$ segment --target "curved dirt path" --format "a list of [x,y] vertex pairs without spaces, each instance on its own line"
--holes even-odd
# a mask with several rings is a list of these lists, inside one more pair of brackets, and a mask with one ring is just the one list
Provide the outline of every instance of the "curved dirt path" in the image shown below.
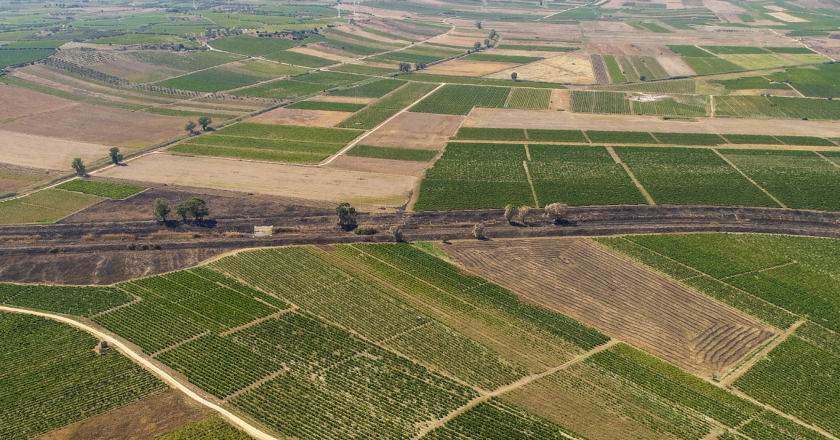
[[35,315],[64,323],[88,332],[101,340],[106,340],[135,362],[159,378],[172,387],[178,389],[197,402],[213,410],[237,427],[252,437],[259,440],[278,440],[277,438],[267,434],[223,408],[203,398],[152,363],[126,346],[126,345],[107,334],[87,325],[71,319],[57,315],[46,313],[4,306],[0,306],[0,311],[5,312]]

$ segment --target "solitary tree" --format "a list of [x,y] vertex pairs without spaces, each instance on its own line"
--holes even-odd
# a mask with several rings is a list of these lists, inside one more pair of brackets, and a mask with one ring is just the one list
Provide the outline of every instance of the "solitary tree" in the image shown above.
[[482,22],[480,21],[476,21],[475,24],[478,29],[482,29]]
[[184,129],[191,135],[194,133],[194,129],[196,128],[196,123],[192,121],[191,121],[186,124]]
[[118,166],[121,161],[122,161],[123,157],[119,152],[119,148],[115,147],[111,147],[109,151],[109,154],[113,163]]
[[511,75],[511,77],[513,81],[517,81],[518,74],[516,72],[512,72]]
[[170,203],[167,199],[163,198],[159,198],[154,201],[153,217],[160,217],[163,222],[166,222],[166,216],[171,213]]
[[553,203],[548,205],[544,207],[545,216],[551,219],[556,223],[564,219],[566,216],[568,206],[564,204],[560,203]]
[[189,207],[186,202],[178,203],[175,207],[175,214],[181,217],[182,221],[186,223],[187,221],[187,217],[190,213]]
[[211,124],[213,122],[211,118],[207,116],[201,116],[198,120],[198,124],[201,125],[202,129],[207,132],[207,126]]
[[475,42],[474,45],[474,49],[476,52],[480,50],[481,48],[481,43],[479,42]]
[[357,213],[355,208],[351,207],[348,202],[342,202],[336,209],[336,213],[339,226],[344,228],[348,228],[356,225],[356,219]]
[[403,231],[397,226],[391,226],[390,231],[393,235],[396,241],[398,242],[402,242],[403,240]]
[[489,37],[490,39],[495,40],[496,40],[498,35],[495,29],[492,29],[490,32]]
[[504,216],[508,223],[511,223],[514,215],[514,211],[515,209],[513,205],[509,204],[505,207],[505,211]]
[[485,38],[484,43],[487,48],[489,48],[491,47],[491,43],[490,39],[486,39]]
[[411,70],[411,64],[404,62],[403,62],[399,64],[399,70],[405,73],[409,73]]
[[82,176],[86,175],[86,169],[83,163],[81,158],[74,158],[71,165],[74,170],[76,171],[77,175]]
[[519,208],[518,214],[520,222],[524,224],[527,224],[528,214],[529,216],[530,210],[531,208],[527,206],[523,206]]
[[480,240],[485,238],[485,225],[482,223],[476,223],[472,231],[475,238]]
[[200,223],[203,221],[203,218],[209,215],[209,211],[204,200],[199,198],[193,198],[188,201],[188,208],[191,215]]

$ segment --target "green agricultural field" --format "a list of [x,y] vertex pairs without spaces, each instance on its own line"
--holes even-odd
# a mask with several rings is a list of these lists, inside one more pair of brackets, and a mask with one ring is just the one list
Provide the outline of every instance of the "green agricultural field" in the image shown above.
[[667,47],[671,50],[675,52],[683,57],[689,57],[691,58],[698,57],[715,58],[715,55],[696,46],[692,45],[668,45]]
[[524,64],[544,59],[540,57],[518,56],[504,55],[475,53],[462,58],[463,60],[474,61],[497,62]]
[[542,45],[531,45],[509,44],[501,44],[495,47],[498,49],[513,50],[536,51],[563,52],[569,52],[574,51],[580,49],[577,47],[569,47]]
[[0,69],[3,69],[9,66],[28,63],[40,60],[49,57],[55,53],[55,49],[24,49],[6,50],[0,49]]
[[529,88],[552,89],[566,89],[565,85],[553,83],[537,82],[519,80],[515,81],[509,80],[489,79],[485,79],[479,85],[492,86],[499,86],[516,88],[518,87]]
[[336,71],[366,75],[381,76],[391,76],[397,72],[398,72],[398,66],[394,66],[390,68],[386,67],[378,67],[359,64],[345,64],[337,67],[332,67],[331,70]]
[[90,43],[108,45],[112,44],[119,45],[130,45],[153,44],[170,44],[187,43],[188,40],[172,35],[146,34],[128,34],[117,36],[91,40]]
[[708,149],[647,147],[615,147],[616,153],[629,168],[657,204],[682,204],[779,207],[775,202],[714,152]]
[[181,117],[196,118],[204,116],[209,117],[217,122],[230,120],[240,116],[233,114],[227,114],[211,113],[200,111],[183,110],[161,107],[150,107],[142,110],[144,113],[148,113],[161,115]]
[[814,68],[802,68],[790,69],[785,72],[776,73],[768,76],[769,80],[781,82],[788,82],[794,88],[806,96],[812,97],[835,98],[840,98],[840,64],[825,64]]
[[821,119],[836,120],[840,119],[840,101],[835,101],[823,99],[783,97],[773,96],[769,97],[755,96],[714,96],[716,111],[716,115],[750,118],[779,119]]
[[697,94],[697,80],[691,79],[661,81],[631,84],[598,86],[598,90],[634,92],[642,92],[652,94]]
[[559,142],[582,143],[589,143],[581,130],[560,130],[538,129],[526,129],[528,140],[536,142]]
[[718,55],[723,54],[766,54],[769,52],[764,49],[759,47],[747,46],[701,46],[701,48]]
[[717,134],[703,133],[664,133],[654,132],[653,135],[658,139],[660,143],[676,145],[697,145],[714,146],[720,144],[725,144],[727,141]]
[[308,83],[291,80],[279,80],[253,87],[231,92],[232,95],[279,99],[288,99],[300,97],[320,92],[326,91],[329,87],[319,84]]
[[626,82],[627,79],[622,70],[619,66],[614,55],[604,55],[603,58],[607,68],[610,78],[613,83],[617,83]]
[[834,142],[821,138],[817,137],[805,136],[788,136],[778,135],[774,137],[785,144],[790,145],[818,146],[835,146]]
[[744,173],[790,208],[840,211],[840,203],[834,195],[840,191],[840,170],[813,152],[805,151],[762,150],[720,150],[729,159]]
[[100,342],[97,338],[62,323],[38,317],[3,312],[0,316],[0,331],[3,353],[0,363],[4,376],[2,384],[3,404],[0,408],[0,437],[11,440],[33,438],[55,429],[122,406],[152,394],[163,392],[167,388],[164,383],[113,349],[101,356],[92,349]]
[[627,98],[626,93],[617,92],[584,91],[574,90],[570,92],[571,98],[571,110],[575,112],[588,113],[627,114],[632,113],[630,101]]
[[154,84],[161,87],[168,87],[177,89],[198,91],[203,92],[216,92],[238,88],[250,85],[266,80],[265,76],[242,69],[237,69],[225,67],[218,67],[200,71],[183,76],[162,81]]
[[645,204],[645,199],[621,165],[616,163],[604,147],[586,146],[570,146],[536,145],[532,144],[528,147],[530,154],[528,167],[539,204],[543,206],[553,203],[562,203],[572,206],[597,205],[622,205]]
[[723,134],[722,136],[728,141],[733,144],[747,144],[770,145],[777,145],[782,143],[776,137],[768,135],[756,135],[734,134]]
[[0,298],[0,303],[9,305],[88,317],[95,314],[103,312],[131,301],[131,297],[119,290],[107,287],[78,287],[4,284],[0,283],[0,288],[4,293]]
[[245,55],[258,56],[280,51],[294,47],[301,44],[293,40],[281,38],[262,38],[246,35],[237,35],[239,36],[225,37],[213,40],[209,43],[213,48]]
[[466,115],[475,107],[503,107],[511,88],[497,87],[487,87],[464,85],[451,85],[447,84],[409,110],[414,112],[460,115]]
[[25,197],[3,202],[0,202],[0,224],[37,223],[52,223],[75,212],[101,201],[103,198],[97,196],[54,189],[47,189]]
[[306,163],[308,164],[320,162],[330,155],[322,154],[301,153],[280,151],[273,151],[261,149],[239,148],[186,144],[179,144],[168,149],[167,151],[192,155],[219,157],[263,161],[268,161],[288,163]]
[[365,145],[358,145],[347,151],[347,156],[399,160],[427,162],[434,158],[438,152],[434,150],[404,148],[388,147],[381,147]]
[[397,89],[406,83],[405,81],[395,80],[380,80],[354,87],[343,89],[329,94],[335,96],[361,97],[368,98],[379,98]]
[[361,130],[354,130],[314,127],[292,126],[243,122],[219,130],[215,133],[222,135],[272,139],[279,139],[320,142],[347,143],[359,136],[362,132]]
[[187,425],[161,437],[157,437],[153,440],[251,440],[251,437],[228,423],[219,416],[212,416],[200,421]]
[[688,116],[706,116],[707,112],[708,98],[703,95],[676,95],[650,101],[631,100],[632,110],[632,114],[653,115]]
[[75,179],[57,186],[60,189],[88,194],[120,200],[124,199],[147,189],[146,187],[125,184],[121,184]]
[[753,77],[745,77],[731,80],[713,81],[711,83],[723,85],[728,90],[766,89],[779,89],[786,90],[791,88],[783,83],[771,83],[768,79],[758,76]]
[[764,49],[768,50],[774,53],[791,54],[812,54],[817,53],[811,49],[807,47],[795,46],[790,47],[765,47]]
[[335,64],[336,62],[332,60],[311,55],[285,50],[264,55],[266,59],[288,64],[313,68],[320,68]]
[[697,75],[706,75],[746,70],[745,68],[723,59],[712,57],[684,57],[683,59],[689,67],[691,67]]
[[505,108],[528,109],[548,109],[551,101],[551,90],[545,89],[537,89],[513,88]]
[[311,153],[323,155],[332,155],[339,151],[345,144],[341,143],[310,142],[293,140],[282,140],[218,135],[214,134],[192,138],[184,142],[187,144],[221,146],[256,149]]
[[360,110],[366,106],[366,104],[359,104],[338,102],[318,101],[301,101],[288,106],[285,108],[294,109],[319,110],[329,111],[348,112],[352,113]]
[[531,206],[535,204],[523,163],[528,159],[523,145],[450,143],[432,168],[427,170],[425,178],[421,183],[419,198],[414,206],[414,210],[443,210],[500,208],[509,204]]
[[390,118],[427,94],[434,90],[437,86],[432,84],[412,83],[404,86],[387,96],[371,104],[366,108],[347,119],[336,125],[336,127],[347,128],[352,128],[371,129],[384,122]]
[[481,140],[504,141],[527,141],[524,129],[491,128],[473,127],[461,127],[452,139],[461,140]]
[[68,42],[67,40],[39,40],[33,41],[26,40],[14,42],[3,46],[2,45],[2,49],[54,49]]
[[540,439],[553,440],[560,440],[570,438],[578,438],[576,433],[546,419],[535,416],[514,406],[506,404],[497,398],[493,398],[487,402],[483,402],[450,420],[446,424],[431,431],[425,438],[429,440],[446,440],[456,438],[464,440],[476,440],[493,438],[502,433],[511,438],[528,438],[535,433],[539,433]]
[[482,78],[450,76],[420,73],[413,73],[411,74],[401,75],[397,78],[404,80],[423,82],[455,84],[471,84],[476,85],[486,81]]
[[754,70],[767,69],[797,64],[773,54],[731,54],[727,55],[721,55],[722,58],[750,70]]
[[269,77],[266,79],[272,79],[276,77],[287,76],[293,76],[305,73],[309,69],[302,67],[292,66],[284,64],[272,63],[259,60],[257,61],[250,61],[242,63],[242,68],[246,70],[265,74]]
[[655,144],[660,143],[648,132],[632,132],[610,131],[586,131],[586,135],[592,143],[632,144]]

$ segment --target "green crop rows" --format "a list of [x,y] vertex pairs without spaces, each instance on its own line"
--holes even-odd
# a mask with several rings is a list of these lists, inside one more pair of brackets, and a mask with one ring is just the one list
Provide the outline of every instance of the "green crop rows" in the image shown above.
[[363,132],[360,130],[351,130],[315,127],[291,126],[270,124],[248,123],[245,122],[227,127],[216,132],[219,134],[229,136],[236,136],[256,138],[281,139],[316,142],[345,143],[350,142]]
[[602,55],[607,68],[611,81],[615,83],[626,82],[627,79],[622,70],[619,66],[614,55]]
[[686,64],[694,70],[697,75],[706,75],[729,72],[747,70],[731,62],[720,58],[716,58],[709,53],[710,57],[699,57],[695,58],[691,57],[687,57],[683,58]]
[[663,115],[686,116],[705,116],[707,113],[707,97],[703,95],[675,95],[651,101],[632,100],[632,113],[637,114]]
[[840,170],[813,152],[805,151],[761,150],[720,150],[729,159],[744,173],[790,208],[840,211],[840,202],[836,197],[840,192]]
[[306,54],[290,51],[281,51],[265,55],[266,59],[283,63],[314,68],[319,68],[328,66],[336,63],[335,61],[328,59]]
[[327,158],[329,154],[318,154],[295,152],[276,151],[260,149],[225,147],[186,143],[171,147],[167,151],[192,155],[230,158],[261,161],[267,161],[289,163],[317,163]]
[[236,69],[223,66],[201,71],[155,83],[156,86],[185,90],[190,90],[204,92],[216,92],[238,88],[254,84],[267,79],[264,76],[252,73],[244,69]]
[[525,131],[521,129],[493,128],[473,127],[461,127],[452,139],[463,140],[483,140],[506,141],[526,141]]
[[257,86],[231,92],[232,95],[248,96],[279,99],[287,99],[299,97],[327,90],[331,88],[345,85],[361,81],[367,78],[363,76],[338,72],[323,71],[312,73],[307,73],[295,76],[287,80],[273,81]]
[[252,440],[252,438],[243,432],[234,427],[218,416],[212,416],[200,421],[193,423],[171,432],[163,436],[157,437],[153,440]]
[[336,127],[351,128],[372,129],[394,115],[435,89],[436,86],[432,84],[412,83],[404,86],[387,96],[369,105],[368,107],[336,125]]
[[692,45],[671,45],[666,46],[671,50],[684,57],[703,57],[714,58],[714,55],[704,50]]
[[660,143],[676,145],[695,145],[714,146],[726,143],[725,139],[716,134],[706,133],[670,133],[654,132],[653,135],[658,139]]
[[124,199],[140,192],[148,188],[141,186],[92,181],[88,180],[76,179],[62,184],[57,187],[61,189],[95,195],[120,200]]
[[803,68],[789,69],[785,72],[776,73],[768,76],[769,80],[780,82],[788,82],[794,88],[806,96],[812,97],[835,98],[840,98],[840,82],[838,82],[838,77],[840,73],[840,65],[834,64],[826,64],[818,66],[816,69],[807,69]]
[[755,135],[733,134],[723,134],[722,136],[728,141],[733,144],[747,144],[770,145],[782,144],[779,140],[772,136],[768,135]]
[[475,107],[503,107],[511,88],[501,87],[488,87],[464,85],[453,85],[447,84],[409,110],[413,112],[461,115],[466,115]]
[[840,119],[840,102],[831,100],[807,98],[747,96],[715,96],[716,115],[752,118],[795,119],[807,118],[812,119],[822,119],[835,120]]
[[339,102],[316,101],[302,101],[288,106],[285,108],[294,109],[317,110],[330,111],[349,112],[353,113],[362,109],[367,105],[361,104]]
[[4,69],[5,67],[28,63],[40,60],[48,57],[57,52],[53,49],[0,49],[0,69]]
[[594,205],[645,204],[645,199],[620,164],[616,163],[604,147],[584,146],[565,146],[529,145],[531,160],[528,165],[537,199],[542,206],[554,203],[564,203],[571,206]]
[[299,44],[291,39],[277,38],[259,38],[247,35],[237,35],[239,36],[226,37],[212,40],[211,47],[230,52],[253,56],[257,56],[288,49],[296,46]]
[[651,136],[650,132],[632,132],[610,131],[586,131],[586,134],[590,141],[594,143],[632,144],[658,144],[659,142]]
[[549,108],[551,97],[551,90],[545,89],[514,88],[506,106],[507,108],[528,109],[545,109]]
[[584,143],[588,142],[582,131],[578,130],[560,130],[538,129],[526,129],[527,137],[530,141],[539,142],[563,142]]
[[707,149],[671,148],[615,147],[616,153],[634,174],[656,203],[751,206],[778,206],[775,202],[712,151]]
[[332,96],[362,97],[367,98],[379,98],[395,90],[407,82],[406,81],[396,80],[392,80],[381,80],[372,82],[359,86],[343,89],[329,94]]
[[28,196],[0,203],[0,224],[31,223],[51,223],[105,199],[92,195],[55,189],[51,188],[28,195]]
[[632,114],[631,105],[624,92],[609,92],[573,90],[570,94],[571,96],[571,108],[573,112],[592,113],[623,114]]
[[3,372],[0,406],[0,438],[11,440],[31,438],[82,419],[114,409],[151,394],[164,391],[167,387],[155,377],[112,349],[101,356],[92,350],[100,341],[88,334],[62,323],[38,317],[14,314],[0,314],[0,368]]
[[347,152],[347,156],[398,160],[402,160],[426,162],[430,161],[438,152],[435,150],[415,149],[391,147],[383,147],[364,145],[357,145]]
[[190,139],[184,144],[199,145],[226,146],[230,147],[281,151],[292,152],[310,153],[320,155],[332,155],[341,149],[345,145],[341,143],[311,142],[306,141],[254,138],[213,134]]
[[110,309],[130,301],[131,297],[117,289],[106,287],[83,287],[30,285],[0,284],[0,303],[28,308],[87,317]]

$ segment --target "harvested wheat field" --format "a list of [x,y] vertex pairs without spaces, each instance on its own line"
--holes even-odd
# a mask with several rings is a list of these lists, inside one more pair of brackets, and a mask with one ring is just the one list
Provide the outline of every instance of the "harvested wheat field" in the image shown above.
[[450,136],[454,135],[464,118],[463,116],[404,112],[364,139],[363,144],[377,146],[441,150],[446,144]]
[[46,113],[61,109],[79,105],[77,102],[63,99],[48,95],[39,93],[26,89],[0,84],[0,100],[3,104],[0,107],[0,121],[5,122],[9,120],[26,116],[38,113]]
[[280,108],[261,114],[245,121],[247,122],[288,125],[323,127],[331,127],[347,118],[350,114],[346,112],[296,109]]
[[[338,55],[331,50],[323,46],[315,44],[307,45],[308,47],[296,47],[287,50],[291,52],[296,52],[328,59],[338,62],[342,62],[352,60],[353,58]],[[316,47],[324,50],[319,50],[313,49]]]
[[680,76],[688,76],[696,74],[683,60],[681,57],[660,56],[656,58],[660,64],[667,72],[671,77]]
[[213,158],[183,156],[160,153],[149,155],[131,162],[126,166],[111,168],[97,175],[136,181],[173,184],[293,197],[308,200],[339,202],[350,200],[366,204],[397,206],[404,204],[417,179],[413,177],[367,172],[349,171],[337,169],[263,163]]
[[431,66],[424,70],[424,73],[446,75],[469,76],[484,76],[504,69],[508,69],[516,66],[519,64],[496,62],[484,62],[466,61],[457,59]]
[[525,65],[503,70],[487,76],[491,78],[502,79],[509,79],[512,72],[517,72],[519,80],[566,83],[575,84],[592,84],[596,82],[589,55],[586,51],[576,51],[566,54],[557,56]]
[[95,160],[107,157],[110,146],[105,145],[61,140],[0,130],[0,162],[19,166],[40,169],[62,170],[69,171],[73,158],[80,157],[86,164]]
[[27,134],[90,143],[113,146],[130,149],[156,144],[182,135],[188,118],[164,116],[83,104],[78,106],[61,109],[47,113],[40,113],[0,123],[0,130],[10,131]]
[[694,373],[709,376],[726,372],[729,367],[774,334],[760,323],[687,288],[676,282],[614,255],[585,239],[538,239],[534,240],[500,240],[492,242],[459,242],[444,249],[467,269],[509,288],[522,298],[566,314],[615,338],[633,345]]
[[353,171],[371,172],[407,176],[422,177],[426,169],[430,164],[429,162],[383,159],[375,158],[355,157],[342,155],[325,167]]

